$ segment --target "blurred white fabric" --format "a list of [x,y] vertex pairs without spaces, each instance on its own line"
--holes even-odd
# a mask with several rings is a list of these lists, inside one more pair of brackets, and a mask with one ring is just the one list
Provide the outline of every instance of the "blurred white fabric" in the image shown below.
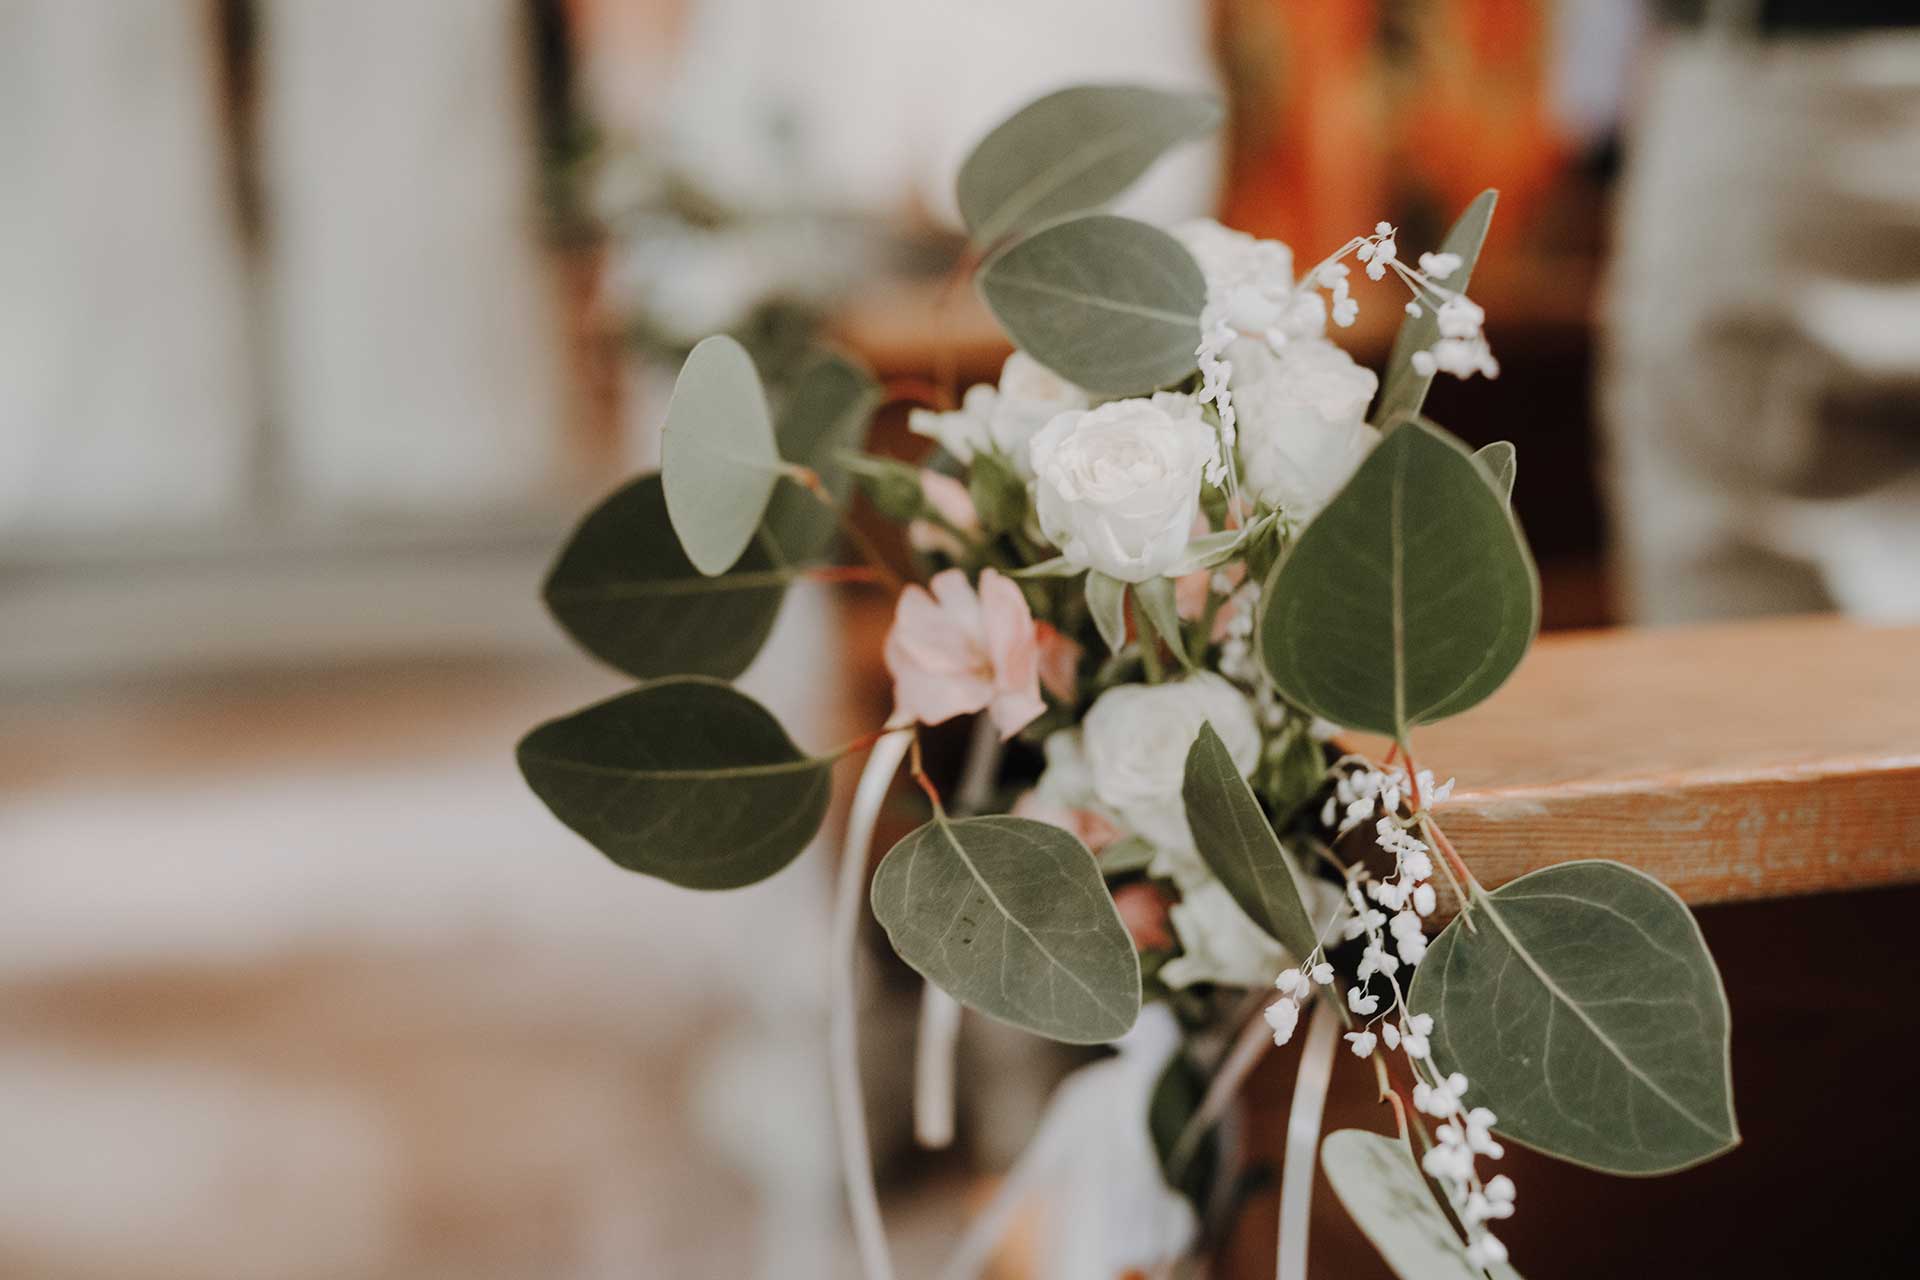
[[1622,191],[1601,391],[1612,454],[1614,505],[1631,620],[1654,623],[1826,608],[1884,620],[1920,617],[1920,230],[1920,34],[1893,32],[1836,38],[1754,36],[1743,30],[1720,28],[1663,41],[1651,66]]
[[57,535],[210,522],[237,514],[246,496],[257,417],[247,332],[247,281],[241,259],[219,94],[210,7],[195,0],[8,0],[0,6],[0,321],[0,529]]
[[[984,132],[1024,102],[1046,91],[1092,80],[1129,80],[1179,88],[1218,88],[1211,52],[1211,5],[1192,0],[971,0],[959,6],[879,0],[694,0],[686,43],[669,96],[668,142],[680,167],[725,202],[749,209],[795,204],[894,215],[917,203],[949,226],[959,226],[951,185],[965,154]],[[1119,208],[1166,221],[1214,210],[1222,155],[1217,142],[1184,147],[1163,161]]]
[[523,5],[511,0],[328,0],[268,0],[262,7],[263,42],[261,156],[270,224],[269,257],[275,320],[276,420],[299,500],[318,511],[432,513],[521,505],[553,482],[566,408],[559,349],[559,304],[538,247],[537,166]]

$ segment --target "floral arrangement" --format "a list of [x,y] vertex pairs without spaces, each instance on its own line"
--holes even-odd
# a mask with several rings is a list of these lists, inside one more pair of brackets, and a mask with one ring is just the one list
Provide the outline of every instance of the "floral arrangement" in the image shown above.
[[[835,1048],[852,1208],[868,1276],[889,1275],[852,1075],[852,930],[878,798],[906,760],[931,816],[890,850],[871,877],[870,904],[898,954],[930,983],[932,1019],[963,1006],[1062,1042],[1120,1046],[1068,1089],[1034,1144],[1042,1164],[1099,1135],[1098,1169],[1129,1209],[1106,1220],[1087,1275],[1172,1266],[1218,1237],[1222,1198],[1208,1152],[1240,1081],[1263,1052],[1304,1039],[1298,1089],[1321,1091],[1342,1047],[1375,1077],[1393,1132],[1317,1133],[1319,1102],[1297,1107],[1281,1189],[1281,1275],[1302,1275],[1314,1151],[1349,1212],[1400,1277],[1514,1275],[1497,1230],[1518,1202],[1498,1164],[1507,1141],[1625,1176],[1677,1171],[1735,1146],[1725,994],[1692,917],[1671,891],[1620,863],[1571,860],[1486,889],[1436,818],[1452,786],[1416,762],[1413,731],[1485,700],[1520,663],[1538,626],[1538,576],[1509,504],[1516,459],[1505,443],[1473,453],[1420,414],[1431,378],[1498,373],[1468,286],[1496,198],[1474,200],[1437,250],[1408,261],[1387,222],[1298,272],[1289,249],[1204,222],[1163,229],[1098,211],[1168,149],[1216,124],[1210,100],[1133,86],[1086,86],[1039,99],[985,137],[958,176],[981,292],[1017,345],[998,382],[910,415],[934,447],[924,467],[858,451],[883,391],[847,359],[823,357],[772,414],[750,358],[729,338],[708,338],[687,358],[666,417],[662,472],[637,479],[588,516],[555,565],[545,596],[557,619],[587,650],[643,681],[633,691],[534,729],[518,749],[526,780],[558,817],[621,866],[696,889],[734,888],[774,874],[802,852],[823,824],[836,760],[869,750],[843,867]],[[768,712],[729,684],[759,650],[788,584],[813,578],[898,588],[885,654],[897,708],[871,735],[820,756],[799,749]],[[858,535],[866,566],[829,559],[854,487],[906,528],[921,581],[907,581]],[[1384,377],[1358,365],[1333,340],[1375,282],[1407,312]],[[921,727],[976,717],[967,777],[951,801],[921,765]],[[971,1274],[989,1250],[993,1227],[963,1243],[950,1275]],[[1353,753],[1354,731],[1392,743],[1381,760]]]

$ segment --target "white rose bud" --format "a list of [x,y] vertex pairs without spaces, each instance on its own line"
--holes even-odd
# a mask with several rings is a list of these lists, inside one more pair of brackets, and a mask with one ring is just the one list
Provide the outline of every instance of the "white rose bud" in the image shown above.
[[1037,512],[1043,531],[1070,562],[1132,583],[1161,576],[1176,564],[1187,547],[1197,512],[1203,471],[1218,450],[1215,437],[1192,397],[1162,392],[1149,399],[1130,399],[1057,415],[1032,439],[1031,459],[1036,481]]
[[1138,834],[1164,849],[1189,850],[1193,847],[1182,793],[1187,755],[1203,724],[1210,722],[1243,776],[1254,770],[1260,756],[1261,735],[1251,703],[1241,691],[1218,675],[1203,672],[1182,680],[1157,685],[1125,684],[1109,689],[1096,699],[1082,723],[1082,738],[1095,796]]
[[1329,341],[1317,339],[1287,343],[1276,353],[1259,343],[1236,342],[1229,353],[1234,369],[1231,388],[1237,416],[1244,479],[1262,501],[1281,508],[1295,520],[1311,520],[1348,480],[1378,441],[1379,434],[1364,418],[1379,381],[1375,375]]
[[1087,409],[1093,401],[1087,392],[1064,379],[1023,352],[1015,351],[1005,362],[1000,377],[997,402],[993,406],[988,422],[992,442],[1023,477],[1031,478],[1030,442],[1049,421],[1063,412]]
[[960,408],[948,412],[915,407],[908,414],[908,431],[934,440],[949,454],[961,463],[970,463],[976,453],[990,447],[992,443],[991,424],[999,403],[999,394],[993,386],[982,383],[972,387],[964,394]]

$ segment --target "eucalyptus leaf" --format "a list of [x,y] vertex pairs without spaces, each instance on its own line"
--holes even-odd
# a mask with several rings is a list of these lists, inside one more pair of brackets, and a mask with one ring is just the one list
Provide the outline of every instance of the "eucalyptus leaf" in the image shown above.
[[[1322,1145],[1322,1164],[1331,1186],[1351,1217],[1400,1280],[1483,1280],[1483,1271],[1468,1261],[1463,1242],[1434,1196],[1406,1141],[1368,1131],[1348,1129],[1332,1133]],[[1519,1280],[1511,1268],[1500,1267],[1495,1274]]]
[[751,698],[720,681],[688,677],[656,681],[536,728],[519,743],[517,760],[528,785],[560,820],[622,867],[695,889],[730,889],[762,880],[783,868],[806,847],[822,822],[830,795],[830,762],[802,754],[772,715]]
[[928,508],[917,467],[892,459],[864,453],[842,453],[841,464],[881,514],[891,520],[903,523],[919,518]]
[[702,573],[714,577],[734,566],[753,539],[783,470],[765,394],[750,356],[735,339],[722,335],[707,338],[693,348],[681,370],[668,407],[662,440],[662,475],[671,523],[691,563]]
[[1317,944],[1317,933],[1302,900],[1290,862],[1253,793],[1211,723],[1204,724],[1187,754],[1183,786],[1185,809],[1197,851],[1246,914],[1299,961],[1305,961]]
[[983,527],[992,534],[1020,528],[1026,520],[1029,504],[1026,484],[1007,461],[995,453],[984,449],[974,453],[968,481],[969,495]]
[[1184,1168],[1174,1168],[1172,1160],[1180,1139],[1204,1101],[1208,1083],[1206,1074],[1184,1050],[1171,1054],[1149,1098],[1147,1124],[1164,1181],[1184,1194],[1199,1209],[1204,1209],[1213,1173],[1218,1163],[1218,1128],[1211,1128],[1184,1162]]
[[1050,225],[993,256],[982,269],[978,282],[988,305],[1019,347],[1067,380],[1092,391],[1116,396],[1143,393],[1181,380],[1195,370],[1200,316],[1206,300],[1206,280],[1189,252],[1169,234],[1139,221],[1108,215],[1095,215]]
[[1045,823],[1000,815],[953,821],[940,813],[894,846],[876,872],[870,893],[873,909],[898,954],[917,971],[965,1005],[1022,1028],[1068,1043],[1103,1043],[1130,1029],[1140,1009],[1141,982],[1138,958],[1092,854],[1073,835]]
[[1291,702],[1337,724],[1403,739],[1410,729],[1467,710],[1494,692],[1523,658],[1538,627],[1539,583],[1523,534],[1481,468],[1457,440],[1420,419],[1387,434],[1344,488],[1295,541],[1265,582],[1257,642],[1264,662],[1279,692]]
[[1216,531],[1191,539],[1181,559],[1166,571],[1168,578],[1175,578],[1204,569],[1214,568],[1232,558],[1248,540],[1259,532],[1261,526],[1256,524],[1246,527]]
[[1159,852],[1156,846],[1141,837],[1128,835],[1106,846],[1096,857],[1104,876],[1113,877],[1144,870],[1151,864]]
[[765,533],[772,551],[787,565],[817,560],[829,551],[838,522],[836,508],[848,499],[854,478],[844,459],[862,443],[869,420],[882,399],[881,388],[865,370],[845,358],[828,353],[800,372],[778,415],[777,444],[784,461],[812,469],[836,504],[832,508],[802,486],[791,481],[777,486],[765,513]]
[[1616,1174],[1651,1175],[1677,1171],[1719,1155],[1739,1143],[1729,1070],[1729,1012],[1721,979],[1692,916],[1676,895],[1651,877],[1613,861],[1578,861],[1533,872],[1489,893],[1475,886],[1469,916],[1454,920],[1434,941],[1418,968],[1408,996],[1411,1008],[1434,1016],[1433,1055],[1440,1070],[1466,1073],[1471,1101],[1495,1111],[1501,1134],[1560,1158]]
[[617,491],[586,517],[569,540],[546,579],[542,593],[550,612],[575,641],[601,660],[640,679],[689,674],[731,679],[747,669],[772,629],[788,582],[802,570],[775,563],[764,540],[756,539],[730,571],[714,578],[701,575],[687,558],[670,523],[661,477],[648,473]]
[[1517,449],[1510,441],[1495,441],[1476,451],[1473,456],[1488,474],[1499,494],[1510,504],[1517,475]]
[[1098,571],[1088,571],[1085,587],[1085,599],[1096,628],[1111,652],[1118,653],[1126,644],[1126,583]]
[[957,176],[958,207],[974,241],[983,246],[1066,215],[1095,209],[1122,193],[1169,148],[1212,131],[1221,120],[1222,110],[1214,97],[1131,85],[1084,85],[1061,90],[1034,101],[997,126],[971,152]]
[[[1422,304],[1420,315],[1404,318],[1396,337],[1371,419],[1376,426],[1389,427],[1403,414],[1417,414],[1422,409],[1434,375],[1420,373],[1412,367],[1412,354],[1432,347],[1440,336],[1435,308]],[[1474,199],[1458,218],[1443,241],[1439,251],[1459,255],[1462,266],[1439,283],[1452,292],[1465,294],[1497,203],[1498,192],[1489,188]]]

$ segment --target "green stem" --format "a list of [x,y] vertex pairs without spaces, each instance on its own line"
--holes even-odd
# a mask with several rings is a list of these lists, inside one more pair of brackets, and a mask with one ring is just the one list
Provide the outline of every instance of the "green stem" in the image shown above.
[[1138,598],[1137,593],[1129,592],[1129,600],[1137,637],[1148,682],[1152,684],[1162,683],[1165,678],[1165,671],[1158,652],[1159,644],[1157,631],[1153,626]]

